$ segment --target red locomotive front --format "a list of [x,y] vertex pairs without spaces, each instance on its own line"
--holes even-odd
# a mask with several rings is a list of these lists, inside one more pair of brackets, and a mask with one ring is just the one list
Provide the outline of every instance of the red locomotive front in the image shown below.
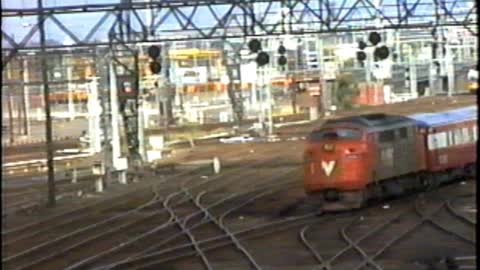
[[309,136],[306,149],[304,153],[304,187],[309,196],[319,197],[320,201],[337,202],[352,202],[356,204],[358,200],[361,200],[361,194],[367,184],[371,174],[370,170],[368,170],[370,163],[370,157],[367,155],[368,151],[368,145],[365,132],[360,127],[340,125],[330,125],[314,131]]

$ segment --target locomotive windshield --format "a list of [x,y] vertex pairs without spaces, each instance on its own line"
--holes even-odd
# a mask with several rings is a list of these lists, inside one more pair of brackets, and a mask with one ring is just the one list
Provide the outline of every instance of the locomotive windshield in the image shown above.
[[361,133],[359,130],[344,128],[338,128],[336,129],[323,129],[314,131],[310,134],[309,139],[311,141],[317,142],[318,141],[327,140],[348,139],[360,139],[361,137]]

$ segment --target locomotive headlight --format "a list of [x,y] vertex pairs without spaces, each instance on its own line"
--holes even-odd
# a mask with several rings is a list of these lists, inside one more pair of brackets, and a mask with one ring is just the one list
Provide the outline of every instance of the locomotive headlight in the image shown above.
[[332,144],[324,144],[323,147],[324,150],[327,151],[333,151],[334,149],[334,145]]
[[353,148],[348,148],[350,149],[346,149],[345,152],[346,154],[350,154],[355,152],[355,149]]
[[359,154],[355,154],[356,150],[357,149],[350,148],[348,149],[346,149],[345,152],[346,156],[345,154],[346,159],[357,159],[361,158],[361,155]]

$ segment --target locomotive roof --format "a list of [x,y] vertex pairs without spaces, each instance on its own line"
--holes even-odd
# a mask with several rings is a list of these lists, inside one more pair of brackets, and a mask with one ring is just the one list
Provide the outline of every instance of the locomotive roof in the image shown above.
[[445,125],[458,123],[470,120],[474,120],[478,118],[477,117],[478,107],[476,106],[471,106],[462,108],[435,113],[423,113],[410,115],[409,117],[417,122],[417,125],[428,128],[429,127],[436,127]]
[[416,125],[415,121],[407,117],[403,116],[396,115],[378,114],[367,114],[363,115],[342,118],[329,120],[325,122],[324,126],[335,126],[341,124],[353,124],[365,128],[369,131],[380,131],[385,129],[396,128],[407,126]]

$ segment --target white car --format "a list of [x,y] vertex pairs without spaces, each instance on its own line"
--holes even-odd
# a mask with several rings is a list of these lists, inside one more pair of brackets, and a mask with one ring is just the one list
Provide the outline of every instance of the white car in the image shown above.
[[246,135],[244,135],[242,136],[233,137],[227,138],[222,138],[218,140],[222,143],[244,143],[254,141],[254,138]]

